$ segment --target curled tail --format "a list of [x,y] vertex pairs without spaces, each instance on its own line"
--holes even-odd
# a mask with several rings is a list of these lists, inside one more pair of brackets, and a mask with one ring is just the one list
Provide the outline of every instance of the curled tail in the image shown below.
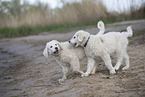
[[96,34],[99,35],[103,35],[105,31],[105,27],[103,22],[101,21],[99,21],[97,25],[100,31]]
[[132,27],[130,26],[127,27],[127,32],[123,32],[123,34],[127,37],[131,37],[133,34]]

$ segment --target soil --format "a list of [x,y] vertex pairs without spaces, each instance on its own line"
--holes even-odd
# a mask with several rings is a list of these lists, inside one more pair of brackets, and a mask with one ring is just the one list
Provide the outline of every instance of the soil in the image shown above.
[[[113,96],[122,97],[145,97],[145,32],[145,20],[136,20],[134,21],[128,21],[122,22],[106,25],[106,31],[121,31],[126,30],[128,25],[132,25],[133,30],[135,33],[142,32],[142,34],[133,36],[134,37],[129,38],[128,53],[130,60],[130,68],[124,71],[120,69],[115,75],[110,75],[108,70],[105,66],[103,60],[98,66],[95,74],[90,76],[81,78],[80,74],[70,71],[68,75],[68,79],[62,83],[57,82],[62,76],[62,69],[51,57],[45,58],[42,54],[45,47],[46,42],[53,39],[61,41],[66,41],[70,39],[76,31],[65,33],[57,33],[53,34],[49,32],[46,32],[39,35],[25,37],[15,38],[0,39],[0,97],[58,97],[106,97]],[[91,32],[89,33],[96,34],[98,31],[98,29],[94,27],[89,27],[86,29],[82,29]],[[86,59],[81,61],[81,69],[86,72],[87,61]],[[111,56],[113,65],[115,65],[116,61],[116,55],[114,54]],[[121,69],[124,65],[124,62],[121,67]]]

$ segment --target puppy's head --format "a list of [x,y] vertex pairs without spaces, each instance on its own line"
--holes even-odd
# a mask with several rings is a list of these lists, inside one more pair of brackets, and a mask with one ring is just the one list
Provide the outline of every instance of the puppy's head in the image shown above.
[[48,55],[59,55],[61,48],[60,44],[57,40],[53,40],[47,43],[45,48],[43,52],[43,55],[46,57],[48,57]]
[[69,42],[70,43],[75,45],[75,47],[79,46],[79,45],[83,46],[88,38],[90,34],[88,32],[81,30],[77,32],[76,32],[72,38]]

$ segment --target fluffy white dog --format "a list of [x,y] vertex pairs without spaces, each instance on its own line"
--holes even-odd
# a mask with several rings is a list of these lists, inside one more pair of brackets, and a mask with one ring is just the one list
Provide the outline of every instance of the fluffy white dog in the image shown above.
[[69,64],[70,64],[73,70],[74,71],[78,72],[82,74],[84,73],[84,72],[80,70],[80,67],[79,60],[83,59],[85,57],[85,53],[83,48],[81,47],[76,48],[72,47],[72,45],[70,43],[66,42],[61,42],[61,43],[56,40],[53,40],[47,43],[45,48],[43,54],[45,57],[48,57],[48,55],[52,55],[55,60],[56,60],[58,64],[62,66],[63,70],[63,78],[58,80],[61,81],[65,81],[63,80],[67,79],[67,75],[69,68]]
[[[81,60],[85,57],[85,53],[83,48],[81,47],[74,48],[76,47],[72,46],[76,44],[71,44],[67,42],[58,42],[57,40],[53,40],[47,43],[45,48],[43,52],[43,55],[46,57],[48,57],[48,55],[54,56],[53,57],[57,62],[58,64],[62,66],[63,70],[63,78],[58,80],[61,81],[65,81],[63,80],[67,79],[67,75],[69,68],[68,64],[70,64],[73,69],[73,71],[80,72],[78,73],[84,74],[84,72],[80,70],[80,67],[79,60]],[[104,25],[102,21],[101,21],[99,22],[98,23],[98,28],[101,30],[97,33],[100,34],[105,33],[103,32],[104,30]]]
[[[87,76],[96,70],[97,65],[95,65],[97,60],[96,59],[98,56],[102,58],[104,60],[105,64],[109,70],[110,71],[110,75],[111,74],[117,73],[115,71],[115,69],[118,70],[123,60],[124,59],[126,66],[122,69],[124,70],[128,68],[129,68],[129,57],[126,50],[127,49],[128,41],[127,37],[131,37],[133,33],[131,27],[128,27],[127,30],[127,32],[121,32],[123,33],[117,32],[110,32],[106,34],[102,35],[100,35],[104,33],[102,33],[99,35],[89,35],[91,34],[85,31],[81,30],[75,33],[73,37],[70,41],[70,43],[75,43],[77,48],[78,45],[82,45],[80,46],[84,47],[85,52],[88,59],[87,71],[81,76]],[[114,52],[116,52],[117,56],[117,63],[115,67],[113,68],[111,61],[110,54]]]

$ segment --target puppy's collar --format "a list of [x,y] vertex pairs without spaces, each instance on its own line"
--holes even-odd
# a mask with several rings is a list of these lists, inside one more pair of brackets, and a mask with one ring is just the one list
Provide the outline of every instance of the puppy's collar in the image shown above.
[[84,43],[84,47],[86,47],[90,38],[90,36],[89,36],[85,44]]

